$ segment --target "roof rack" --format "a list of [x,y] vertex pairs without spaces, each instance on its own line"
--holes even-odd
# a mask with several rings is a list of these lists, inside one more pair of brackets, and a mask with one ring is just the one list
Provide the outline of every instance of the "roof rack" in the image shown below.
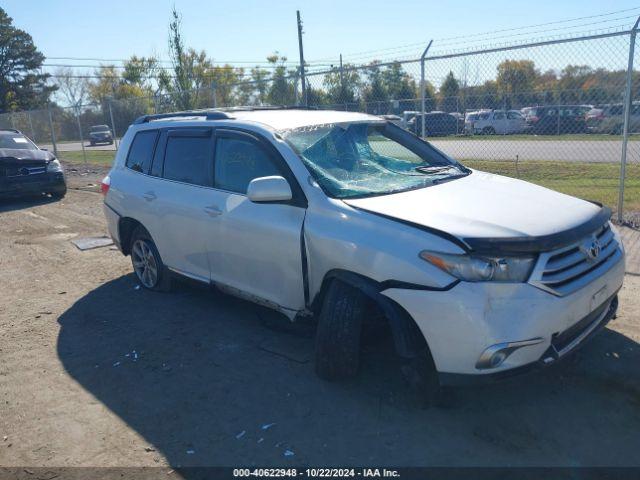
[[249,111],[274,110],[318,110],[315,106],[292,105],[261,105],[259,106],[242,106],[211,109],[204,109],[164,113],[160,114],[151,114],[138,117],[133,123],[138,124],[147,123],[153,121],[171,118],[186,117],[204,117],[208,120],[217,120],[234,119],[227,113]]
[[8,131],[20,134],[22,133],[21,131],[13,128],[0,128],[0,131]]
[[168,113],[144,115],[137,118],[133,123],[136,124],[148,123],[148,122],[170,118],[183,117],[204,117],[208,120],[213,120],[234,119],[229,115],[221,110],[213,109],[204,109],[202,110],[197,110],[173,112]]

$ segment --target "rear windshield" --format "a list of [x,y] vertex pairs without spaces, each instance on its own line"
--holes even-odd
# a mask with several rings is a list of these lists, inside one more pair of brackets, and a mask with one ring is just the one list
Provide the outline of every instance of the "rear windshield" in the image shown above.
[[97,125],[99,126],[94,126],[90,127],[90,131],[93,132],[109,131],[109,127],[106,125]]
[[28,138],[23,135],[19,133],[11,132],[0,132],[0,149],[8,149],[31,150],[38,150],[37,146],[31,142]]
[[316,181],[328,196],[335,198],[351,198],[389,194],[429,186],[440,181],[467,175],[468,170],[433,147],[395,125],[387,123],[337,123],[306,127],[280,132],[300,157]]

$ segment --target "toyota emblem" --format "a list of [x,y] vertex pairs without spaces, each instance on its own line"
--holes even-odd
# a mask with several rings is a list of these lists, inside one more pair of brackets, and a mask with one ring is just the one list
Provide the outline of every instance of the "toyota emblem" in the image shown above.
[[589,262],[593,262],[597,260],[600,255],[601,251],[601,245],[598,239],[594,236],[591,240],[586,242],[581,246],[581,250],[586,257]]

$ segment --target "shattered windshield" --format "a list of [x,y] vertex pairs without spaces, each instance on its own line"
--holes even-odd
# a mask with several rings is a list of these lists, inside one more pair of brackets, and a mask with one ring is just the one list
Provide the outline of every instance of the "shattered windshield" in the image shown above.
[[329,196],[336,198],[349,198],[389,194],[428,186],[446,179],[452,179],[467,175],[470,171],[428,144],[398,127],[387,123],[338,123],[304,127],[280,132],[304,162],[316,181]]

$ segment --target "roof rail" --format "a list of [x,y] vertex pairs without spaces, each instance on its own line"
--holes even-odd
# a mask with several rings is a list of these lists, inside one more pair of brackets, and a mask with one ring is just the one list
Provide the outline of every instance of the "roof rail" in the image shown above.
[[22,133],[21,131],[14,128],[0,128],[0,131],[8,131],[20,134]]
[[318,108],[314,106],[296,105],[261,105],[257,106],[246,106],[226,107],[218,110],[225,112],[244,111],[276,110],[318,110]]
[[206,120],[215,120],[232,119],[234,118],[221,110],[213,109],[203,109],[201,110],[197,110],[173,112],[168,113],[144,115],[137,118],[133,123],[136,124],[148,123],[148,122],[170,118],[183,117],[206,117]]

